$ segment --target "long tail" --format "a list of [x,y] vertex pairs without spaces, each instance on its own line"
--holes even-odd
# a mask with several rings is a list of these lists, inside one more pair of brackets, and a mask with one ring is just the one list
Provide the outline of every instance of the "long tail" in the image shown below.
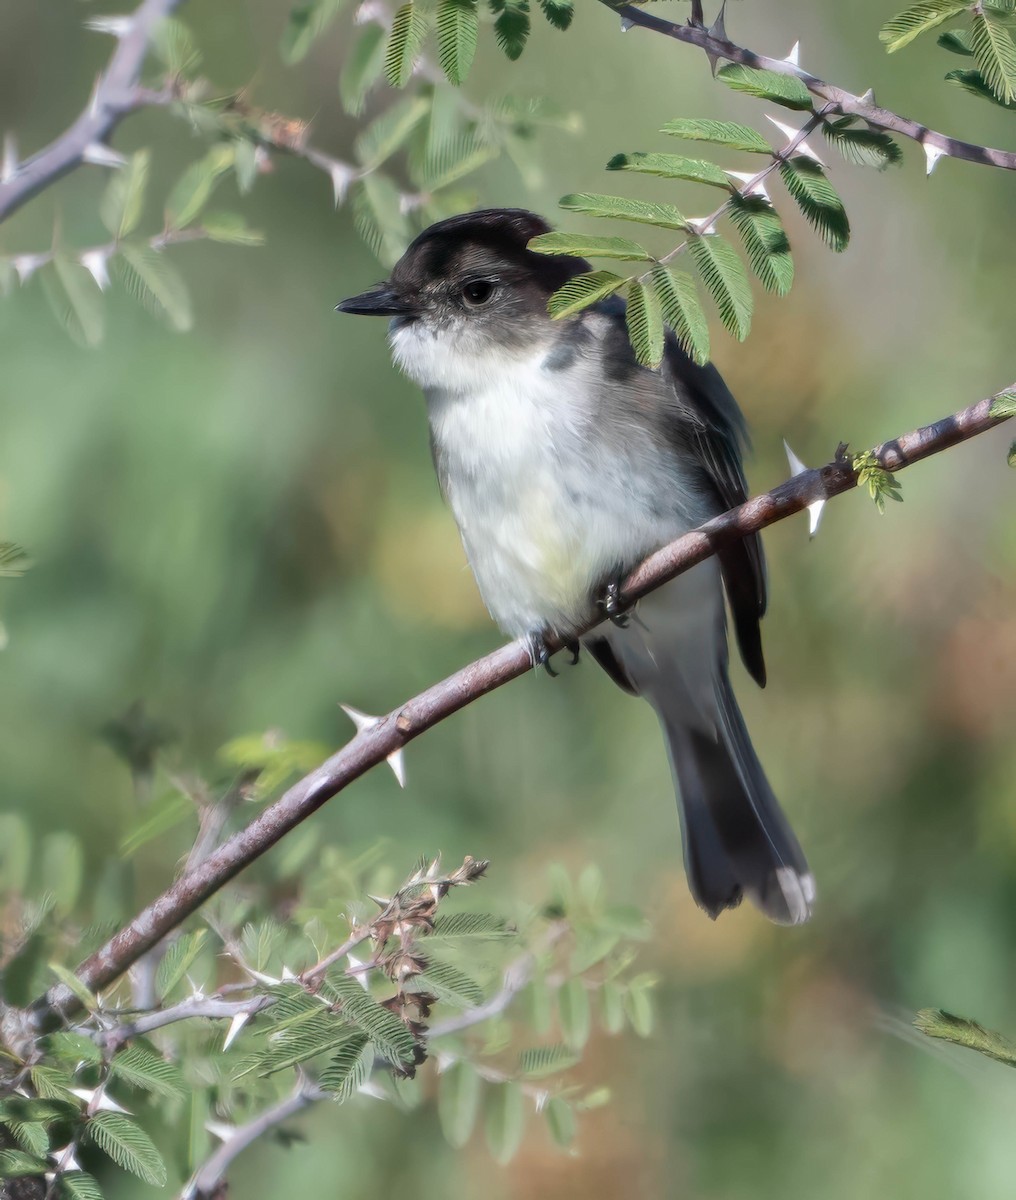
[[662,725],[678,789],[686,869],[690,887],[698,904],[714,919],[725,908],[736,906],[745,894],[769,919],[782,924],[800,924],[809,918],[815,895],[814,881],[798,842],[778,804],[751,743],[726,672],[722,667],[715,678],[718,720],[714,736],[688,724],[684,698],[671,706],[659,691],[651,697]]

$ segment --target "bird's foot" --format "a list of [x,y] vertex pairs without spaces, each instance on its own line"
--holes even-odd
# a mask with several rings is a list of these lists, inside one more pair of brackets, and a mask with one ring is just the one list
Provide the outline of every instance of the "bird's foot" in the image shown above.
[[622,605],[620,598],[622,580],[616,579],[607,584],[603,597],[600,602],[609,620],[618,627],[623,629],[629,626],[631,615],[631,610]]
[[[528,634],[527,640],[527,648],[534,668],[542,668],[552,677],[556,678],[560,674],[551,665],[550,660],[552,652],[548,647],[545,634],[541,632]],[[562,648],[567,649],[572,654],[571,665],[575,665],[579,662],[580,650],[579,642],[574,639],[563,641]]]

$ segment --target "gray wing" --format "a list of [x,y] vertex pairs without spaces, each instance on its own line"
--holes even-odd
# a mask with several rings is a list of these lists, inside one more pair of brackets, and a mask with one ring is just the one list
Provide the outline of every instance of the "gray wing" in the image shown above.
[[[742,451],[748,441],[745,419],[732,395],[714,365],[699,366],[692,361],[668,330],[662,374],[670,383],[674,402],[658,415],[664,432],[680,450],[692,453],[700,466],[705,486],[711,491],[717,513],[736,507],[747,500],[747,485],[742,466]],[[767,597],[765,560],[759,534],[753,534],[717,552],[741,657],[758,686],[765,687],[766,671],[761,641],[760,621],[766,611]],[[595,307],[611,318],[614,329],[607,351],[613,363],[622,363],[631,372],[646,370],[638,365],[630,346],[624,321],[625,303],[615,296]]]

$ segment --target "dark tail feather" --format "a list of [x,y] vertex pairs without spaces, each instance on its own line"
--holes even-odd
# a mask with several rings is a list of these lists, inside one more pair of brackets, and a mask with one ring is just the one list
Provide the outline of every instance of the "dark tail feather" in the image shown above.
[[815,893],[814,882],[799,844],[777,802],[753,748],[725,671],[721,671],[717,684],[718,729],[716,739],[680,720],[683,705],[677,704],[672,715],[662,705],[658,709],[678,787],[686,867],[689,884],[697,903],[714,919],[724,909],[738,905],[744,893],[769,919],[782,924],[800,924],[809,918]]

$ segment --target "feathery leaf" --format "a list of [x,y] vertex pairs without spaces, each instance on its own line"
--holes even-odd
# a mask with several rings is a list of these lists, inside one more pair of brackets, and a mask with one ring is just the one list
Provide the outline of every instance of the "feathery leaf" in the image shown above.
[[126,164],[112,175],[99,206],[100,217],[111,234],[118,241],[132,232],[136,227],[141,217],[150,164],[150,153],[146,148],[134,153]]
[[437,13],[437,35],[439,59],[441,67],[449,81],[455,85],[460,85],[467,76],[476,51],[478,30],[477,0],[441,0]]
[[556,319],[567,317],[592,305],[615,292],[627,282],[625,278],[608,271],[595,271],[581,274],[570,279],[549,298],[548,309],[551,316]]
[[439,1076],[438,1113],[441,1128],[447,1142],[456,1149],[464,1146],[473,1130],[478,1113],[482,1089],[482,1079],[472,1065],[463,1060],[454,1063]]
[[751,267],[766,289],[784,296],[793,284],[794,270],[789,241],[780,219],[770,202],[762,197],[737,195],[732,200],[728,212],[731,220],[741,235]]
[[116,262],[127,291],[154,315],[165,318],[176,332],[184,332],[192,328],[192,315],[190,297],[183,279],[163,255],[140,243],[124,243]]
[[385,56],[385,31],[380,24],[371,23],[363,29],[343,64],[339,81],[339,93],[344,110],[352,116],[358,116],[362,113],[368,92],[382,75]]
[[664,327],[659,302],[654,291],[638,280],[632,280],[627,297],[626,320],[629,338],[637,359],[642,365],[652,368],[658,367],[662,361],[664,348]]
[[846,117],[836,121],[823,122],[822,129],[824,134],[837,148],[846,160],[860,166],[872,166],[879,170],[902,163],[903,154],[899,146],[884,132],[867,128],[850,128],[853,118]]
[[539,0],[540,7],[549,23],[556,28],[563,31],[568,29],[574,17],[574,5],[573,0]]
[[694,281],[689,275],[664,265],[657,265],[652,271],[651,282],[659,300],[664,319],[675,333],[682,348],[694,361],[702,365],[709,361],[710,343],[707,318],[702,307]]
[[994,96],[1004,104],[1012,104],[1016,99],[1016,44],[1002,19],[979,5],[974,9],[970,32],[970,45],[981,74]]
[[827,178],[822,167],[812,159],[805,156],[796,156],[792,160],[780,162],[779,171],[788,191],[797,203],[805,217],[821,235],[830,247],[838,252],[844,250],[849,242],[850,230],[849,222],[843,203]]
[[913,1023],[918,1030],[930,1037],[943,1039],[973,1050],[1012,1067],[1016,1065],[1016,1045],[998,1033],[987,1029],[975,1022],[939,1009],[922,1009],[915,1017]]
[[688,229],[687,219],[673,205],[652,203],[634,199],[598,194],[580,193],[566,195],[559,200],[559,206],[564,209],[598,217],[621,219],[668,229]]
[[887,53],[892,53],[907,45],[922,34],[969,8],[969,0],[923,0],[893,17],[883,25],[879,33],[879,38],[886,45]]
[[492,1156],[498,1164],[504,1166],[513,1158],[521,1143],[525,1120],[525,1104],[522,1090],[516,1082],[508,1081],[488,1089],[485,1110],[485,1131],[487,1144]]
[[518,1059],[520,1072],[528,1078],[542,1078],[568,1069],[578,1063],[580,1058],[574,1049],[564,1044],[553,1044],[528,1049],[521,1052]]
[[557,231],[536,236],[528,244],[528,249],[545,254],[618,259],[628,261],[651,261],[651,255],[639,244],[624,238],[566,233]]
[[85,267],[62,254],[58,254],[39,272],[44,292],[54,314],[74,341],[83,347],[94,347],[101,342],[104,331],[104,306],[101,292],[94,279]]
[[773,153],[773,149],[769,142],[753,129],[742,124],[710,119],[692,119],[680,118],[668,122],[661,128],[661,132],[684,139],[705,141],[735,150],[759,153]]
[[634,152],[614,155],[607,163],[607,170],[625,170],[675,179],[682,179],[706,184],[730,190],[731,184],[729,177],[720,167],[708,161],[688,158],[683,156],[659,153]]
[[428,30],[428,21],[420,5],[407,2],[398,9],[393,19],[385,55],[384,68],[386,77],[390,85],[397,88],[402,88],[412,75],[418,54]]
[[731,62],[717,72],[717,77],[734,89],[796,110],[809,111],[813,108],[813,100],[804,83],[798,77],[767,70],[753,68]]
[[753,303],[750,285],[742,261],[727,241],[717,236],[697,235],[690,240],[689,249],[709,293],[717,307],[721,320],[728,331],[741,342],[746,338],[749,330]]
[[515,61],[521,56],[530,32],[529,0],[489,0],[490,8],[497,14],[495,22],[495,38],[499,47],[509,60]]
[[158,1151],[146,1132],[132,1120],[117,1112],[99,1111],[90,1118],[87,1128],[93,1141],[123,1169],[130,1172],[155,1187],[165,1187],[167,1177],[165,1165]]
[[373,1066],[374,1052],[365,1034],[356,1032],[348,1038],[336,1052],[319,1076],[318,1083],[326,1091],[331,1093],[336,1102],[341,1103],[352,1097],[369,1078]]

